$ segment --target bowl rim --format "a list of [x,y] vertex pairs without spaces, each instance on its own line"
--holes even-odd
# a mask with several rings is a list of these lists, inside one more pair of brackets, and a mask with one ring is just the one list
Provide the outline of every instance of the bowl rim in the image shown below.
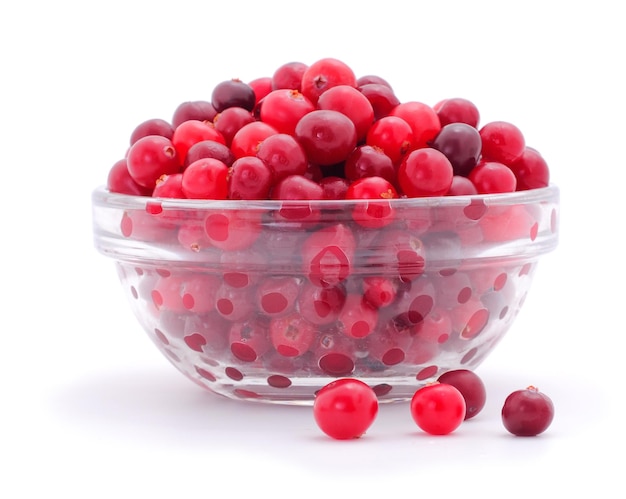
[[236,210],[275,210],[283,207],[308,205],[320,209],[350,209],[365,202],[387,204],[399,209],[424,208],[436,208],[465,207],[473,203],[483,203],[488,206],[497,205],[505,206],[523,204],[533,204],[543,202],[558,202],[560,193],[559,188],[556,184],[551,183],[545,187],[507,193],[428,197],[356,200],[330,200],[326,199],[312,200],[246,200],[182,199],[133,195],[110,192],[104,184],[97,187],[92,191],[92,204],[97,205],[103,205],[125,209],[143,209],[151,205],[157,205],[164,209],[190,210],[223,210],[227,211]]

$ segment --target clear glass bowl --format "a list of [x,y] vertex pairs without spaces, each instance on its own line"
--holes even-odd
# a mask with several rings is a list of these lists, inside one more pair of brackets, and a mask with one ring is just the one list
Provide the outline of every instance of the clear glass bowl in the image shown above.
[[512,324],[525,299],[540,256],[556,247],[558,240],[559,190],[556,186],[510,194],[368,201],[207,201],[160,199],[113,194],[100,187],[92,195],[95,247],[115,261],[122,287],[138,320],[155,345],[180,372],[199,385],[227,397],[277,403],[312,404],[316,391],[337,377],[356,377],[371,385],[382,402],[408,400],[418,387],[453,369],[475,369],[494,348]]

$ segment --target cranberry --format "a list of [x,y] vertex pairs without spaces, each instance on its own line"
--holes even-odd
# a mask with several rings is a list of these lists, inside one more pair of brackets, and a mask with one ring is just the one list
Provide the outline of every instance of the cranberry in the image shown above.
[[259,316],[255,316],[247,321],[233,323],[228,333],[230,347],[232,354],[238,359],[244,362],[253,362],[264,355],[271,347],[271,343],[269,340],[269,322]]
[[366,144],[380,149],[391,159],[393,164],[398,164],[404,157],[407,153],[413,149],[413,132],[410,126],[404,119],[394,116],[387,116],[376,121],[370,128],[367,133],[366,140]]
[[336,321],[345,303],[346,297],[346,289],[340,284],[335,286],[321,287],[307,282],[302,285],[298,299],[298,308],[303,317],[313,324],[318,325],[325,325],[330,324]]
[[253,110],[256,103],[256,96],[252,87],[237,78],[221,82],[214,87],[212,94],[211,102],[216,111],[219,113],[230,107],[241,107],[249,111]]
[[400,104],[400,101],[393,91],[388,85],[373,83],[369,83],[358,87],[359,91],[368,99],[374,111],[375,120],[378,120],[386,116],[388,116],[395,107]]
[[308,163],[304,150],[294,137],[283,133],[279,133],[268,137],[258,146],[257,156],[265,163],[272,173],[275,181],[278,181],[290,175],[302,175],[306,172]]
[[150,135],[159,135],[171,139],[173,135],[174,129],[171,124],[164,120],[160,119],[150,119],[143,122],[136,126],[131,135],[130,140],[130,144],[131,146],[138,140],[143,137]]
[[315,109],[314,104],[299,91],[291,89],[279,89],[273,91],[264,98],[260,111],[260,119],[274,128],[279,132],[287,134],[294,135],[296,126],[298,122],[301,118]]
[[303,73],[301,83],[301,92],[314,104],[316,104],[320,95],[327,90],[335,86],[342,85],[348,85],[356,88],[356,78],[351,68],[342,61],[332,58],[325,58],[317,61],[310,65]]
[[301,251],[304,275],[315,285],[325,287],[337,285],[346,279],[351,274],[355,249],[355,238],[349,227],[343,224],[335,224],[315,231],[308,236],[303,243]]
[[298,296],[300,288],[298,279],[290,276],[282,277],[265,277],[259,284],[257,288],[257,309],[263,313],[266,317],[272,317],[285,315],[293,311],[295,307],[295,302]]
[[241,107],[230,107],[215,116],[213,123],[216,130],[224,137],[226,145],[230,145],[233,137],[237,131],[247,124],[255,121],[251,112]]
[[546,431],[554,419],[554,408],[552,400],[546,395],[533,386],[529,386],[528,388],[511,393],[505,400],[502,410],[502,421],[506,429],[515,436],[535,436]]
[[226,145],[226,140],[219,131],[217,131],[212,123],[195,120],[189,120],[182,123],[175,129],[172,142],[182,163],[185,161],[189,149],[195,144],[199,142],[209,140],[221,143]]
[[271,79],[272,90],[282,89],[295,90],[301,91],[302,76],[308,67],[305,63],[294,61],[282,65],[276,69]]
[[313,343],[316,335],[316,328],[296,311],[284,316],[272,318],[270,322],[270,335],[272,343],[276,351],[281,355],[287,357],[296,357],[305,353]]
[[420,102],[412,101],[401,103],[391,110],[390,116],[395,116],[403,119],[408,123],[413,133],[412,146],[415,148],[420,148],[427,147],[430,142],[435,138],[441,129],[441,125],[438,117],[435,111],[428,105]]
[[422,430],[433,435],[446,435],[456,430],[464,420],[466,409],[464,398],[457,388],[451,385],[440,383],[433,383],[418,389],[413,396],[410,403],[410,409],[413,419]]
[[256,121],[243,126],[234,136],[231,143],[231,151],[236,159],[246,156],[256,156],[260,145],[264,140],[270,136],[278,133],[278,131],[266,123],[260,121]]
[[223,143],[212,140],[203,140],[192,145],[187,152],[184,162],[185,167],[199,159],[208,158],[214,158],[224,162],[227,166],[231,166],[235,159],[234,155],[229,148]]
[[477,164],[481,153],[482,144],[479,132],[473,127],[464,123],[452,123],[443,127],[430,145],[441,152],[447,157],[451,164],[455,175],[467,176],[470,172]]
[[[271,195],[271,199],[290,200],[316,200],[323,199],[323,191],[319,183],[313,181],[301,175],[291,175],[284,178],[277,183],[272,190]],[[298,210],[304,209],[307,214],[312,210],[305,204],[298,204]]]
[[354,123],[357,135],[357,142],[362,142],[365,138],[370,127],[374,121],[374,111],[372,106],[368,99],[357,89],[348,85],[338,85],[326,91],[320,95],[317,104],[317,108],[321,109],[338,111],[344,114]]
[[514,125],[510,123],[502,121],[495,121],[486,124],[479,131],[482,142],[482,156],[484,160],[502,163],[508,165],[515,161],[523,154],[525,147],[525,141],[521,131]]
[[463,396],[466,404],[466,409],[465,420],[471,419],[481,412],[485,405],[486,401],[486,391],[485,386],[481,378],[472,371],[465,369],[459,369],[446,372],[439,376],[438,381],[441,383],[450,384],[459,390]]
[[172,127],[176,128],[185,121],[191,120],[195,120],[208,122],[212,122],[217,113],[217,112],[211,103],[206,101],[188,101],[180,104],[174,112],[172,119]]
[[401,229],[392,229],[378,234],[371,246],[374,250],[372,255],[367,257],[367,264],[372,270],[384,275],[395,275],[402,281],[408,283],[423,275],[425,264],[425,252],[423,243],[416,235]]
[[477,107],[469,100],[462,98],[450,98],[439,102],[433,107],[438,116],[441,126],[443,127],[451,123],[465,123],[477,129],[480,117]]
[[261,215],[257,212],[253,210],[245,210],[230,210],[223,213],[212,213],[207,216],[204,222],[205,232],[211,244],[216,247],[227,251],[238,250],[249,247],[259,236],[261,229]]
[[226,199],[228,196],[228,166],[223,162],[213,158],[204,158],[196,161],[187,167],[183,173],[182,182],[182,189],[186,197],[192,199]]
[[390,84],[387,80],[382,77],[378,75],[364,75],[357,78],[357,89],[367,84],[379,84],[392,88]]
[[319,184],[323,190],[323,199],[336,200],[345,199],[347,191],[350,185],[350,181],[344,178],[335,176],[331,176],[329,177],[325,177],[319,180]]
[[139,185],[144,188],[153,189],[157,180],[160,176],[180,172],[181,161],[176,149],[172,141],[162,136],[152,135],[141,138],[130,147],[126,158],[128,171],[133,180]]
[[251,200],[257,200],[268,199],[273,182],[273,175],[271,169],[259,158],[252,156],[245,156],[234,161],[229,170],[228,179],[228,199]]
[[253,90],[255,94],[255,108],[263,98],[273,90],[272,85],[272,77],[259,77],[247,83]]
[[116,161],[109,171],[106,184],[109,191],[115,193],[139,196],[147,196],[152,193],[152,189],[142,186],[135,181],[129,173],[126,158]]
[[218,313],[224,318],[234,322],[244,322],[251,318],[255,314],[253,296],[250,288],[236,288],[223,283],[216,289],[215,302],[215,306]]
[[334,165],[345,160],[356,146],[357,140],[356,129],[352,121],[342,113],[330,110],[314,110],[302,117],[297,124],[295,130],[295,136],[303,147],[310,161],[322,166]]
[[365,144],[356,147],[346,160],[344,166],[344,173],[346,178],[352,181],[365,177],[375,176],[383,178],[395,185],[396,181],[396,170],[391,159],[380,147]]
[[469,178],[462,176],[458,175],[454,175],[452,181],[451,185],[446,195],[450,196],[473,195],[479,194],[475,186]]
[[417,197],[440,196],[445,195],[449,190],[451,186],[454,173],[450,162],[443,153],[435,149],[429,148],[415,150],[408,154],[400,166],[398,172],[398,182],[401,189],[408,197]]
[[342,440],[359,438],[371,427],[378,413],[378,400],[374,390],[362,381],[352,378],[342,378],[326,385],[318,391],[314,400],[313,412],[316,423],[323,432],[332,438]]
[[338,321],[342,333],[351,338],[359,339],[364,338],[372,334],[376,328],[378,321],[378,313],[377,309],[367,302],[360,293],[348,295],[345,303],[339,315]]
[[367,276],[363,278],[362,284],[363,288],[362,292],[364,300],[369,304],[375,308],[385,307],[392,303],[395,300],[398,287],[398,283],[395,281],[387,277],[377,276]]
[[512,170],[504,164],[491,161],[482,161],[470,172],[469,177],[479,194],[490,194],[512,192],[516,191],[516,186],[517,180]]
[[157,179],[155,187],[152,193],[152,197],[172,198],[181,199],[185,198],[186,196],[182,187],[182,183],[183,173],[175,173],[168,175],[163,175],[158,179]]
[[352,213],[353,220],[362,226],[369,228],[381,228],[393,222],[395,218],[395,211],[388,200],[398,198],[398,194],[392,184],[381,177],[373,176],[358,179],[351,183],[346,192],[345,199],[362,200],[372,200],[372,202],[356,203]]
[[549,184],[549,169],[545,160],[537,150],[529,147],[525,147],[524,151],[520,157],[512,162],[509,166],[517,179],[516,190],[526,190],[547,187]]

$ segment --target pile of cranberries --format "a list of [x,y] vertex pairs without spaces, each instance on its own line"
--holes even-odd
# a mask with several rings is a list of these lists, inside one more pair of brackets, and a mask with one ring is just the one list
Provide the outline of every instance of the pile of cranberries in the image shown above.
[[[282,65],[271,75],[247,83],[233,78],[216,85],[207,101],[182,102],[169,120],[149,119],[132,130],[128,151],[108,172],[106,199],[97,209],[97,235],[107,254],[116,256],[119,274],[135,312],[156,345],[181,372],[201,386],[226,395],[249,400],[322,401],[330,390],[314,394],[334,378],[342,389],[360,392],[347,378],[369,382],[378,400],[408,400],[416,387],[460,366],[473,370],[496,345],[522,306],[535,268],[535,246],[556,234],[558,210],[553,198],[541,203],[528,194],[487,198],[478,195],[535,190],[539,197],[549,182],[548,165],[537,151],[527,146],[520,130],[508,122],[491,122],[479,127],[479,109],[462,97],[446,99],[433,106],[416,101],[400,102],[389,83],[379,76],[358,76],[343,62],[328,57],[309,65],[293,62]],[[464,418],[479,411],[479,400],[464,406]],[[422,420],[420,395],[415,403],[415,419]],[[425,392],[437,397],[443,387],[429,387]],[[362,399],[371,405],[372,393]]]
[[130,135],[130,146],[124,158],[113,165],[108,176],[107,186],[110,192],[168,198],[255,200],[266,199],[383,199],[453,195],[502,193],[545,187],[550,180],[547,163],[536,150],[527,146],[520,130],[510,122],[492,121],[479,128],[479,111],[473,103],[463,98],[449,98],[432,106],[416,101],[400,102],[389,83],[381,77],[372,75],[357,77],[350,67],[337,59],[325,58],[308,65],[298,62],[285,63],[269,76],[246,83],[237,79],[225,80],[214,87],[209,101],[183,102],[175,111],[171,120],[150,119],[138,125]]
[[[432,435],[447,435],[456,430],[463,422],[476,416],[484,407],[486,400],[486,392],[484,383],[473,371],[462,369],[445,372],[436,381],[423,386],[416,390],[410,402],[410,412],[414,421],[421,430]],[[342,378],[327,384],[316,395],[313,408],[315,421],[320,429],[330,437],[340,440],[359,438],[370,428],[376,418],[378,411],[378,400],[375,392],[365,383],[355,378]],[[550,398],[532,385],[527,388],[514,391],[505,400],[501,412],[502,424],[514,436],[536,436],[545,431],[551,425],[554,415],[554,407]]]

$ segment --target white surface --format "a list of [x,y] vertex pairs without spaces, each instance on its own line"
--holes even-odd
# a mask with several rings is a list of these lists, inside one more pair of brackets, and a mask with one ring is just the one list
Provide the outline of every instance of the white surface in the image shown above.
[[[2,330],[0,380],[3,403],[0,413],[0,497],[211,497],[248,497],[260,490],[276,496],[337,497],[341,495],[427,497],[566,497],[571,491],[594,497],[619,497],[622,493],[620,456],[624,446],[624,271],[622,247],[625,131],[623,52],[626,41],[617,2],[525,2],[517,7],[501,2],[304,2],[223,2],[129,2],[18,2],[0,7],[0,140],[2,152]],[[179,101],[209,98],[212,85],[233,76],[246,80],[269,74],[282,63],[297,59],[309,63],[327,55],[345,60],[358,74],[377,73],[391,81],[401,99],[431,103],[457,95],[473,100],[482,111],[482,123],[500,118],[518,124],[529,143],[545,154],[562,194],[561,245],[541,262],[526,305],[510,333],[478,371],[488,386],[488,404],[482,414],[448,437],[427,437],[413,424],[406,405],[383,406],[372,429],[359,441],[336,442],[324,437],[314,424],[310,409],[251,405],[205,394],[177,373],[158,353],[130,315],[111,262],[95,252],[91,240],[90,191],[105,180],[109,167],[124,154],[129,134],[137,123],[154,116],[168,119]],[[506,434],[498,415],[507,393],[533,383],[552,397],[557,410],[553,426],[539,438],[521,439]]]

